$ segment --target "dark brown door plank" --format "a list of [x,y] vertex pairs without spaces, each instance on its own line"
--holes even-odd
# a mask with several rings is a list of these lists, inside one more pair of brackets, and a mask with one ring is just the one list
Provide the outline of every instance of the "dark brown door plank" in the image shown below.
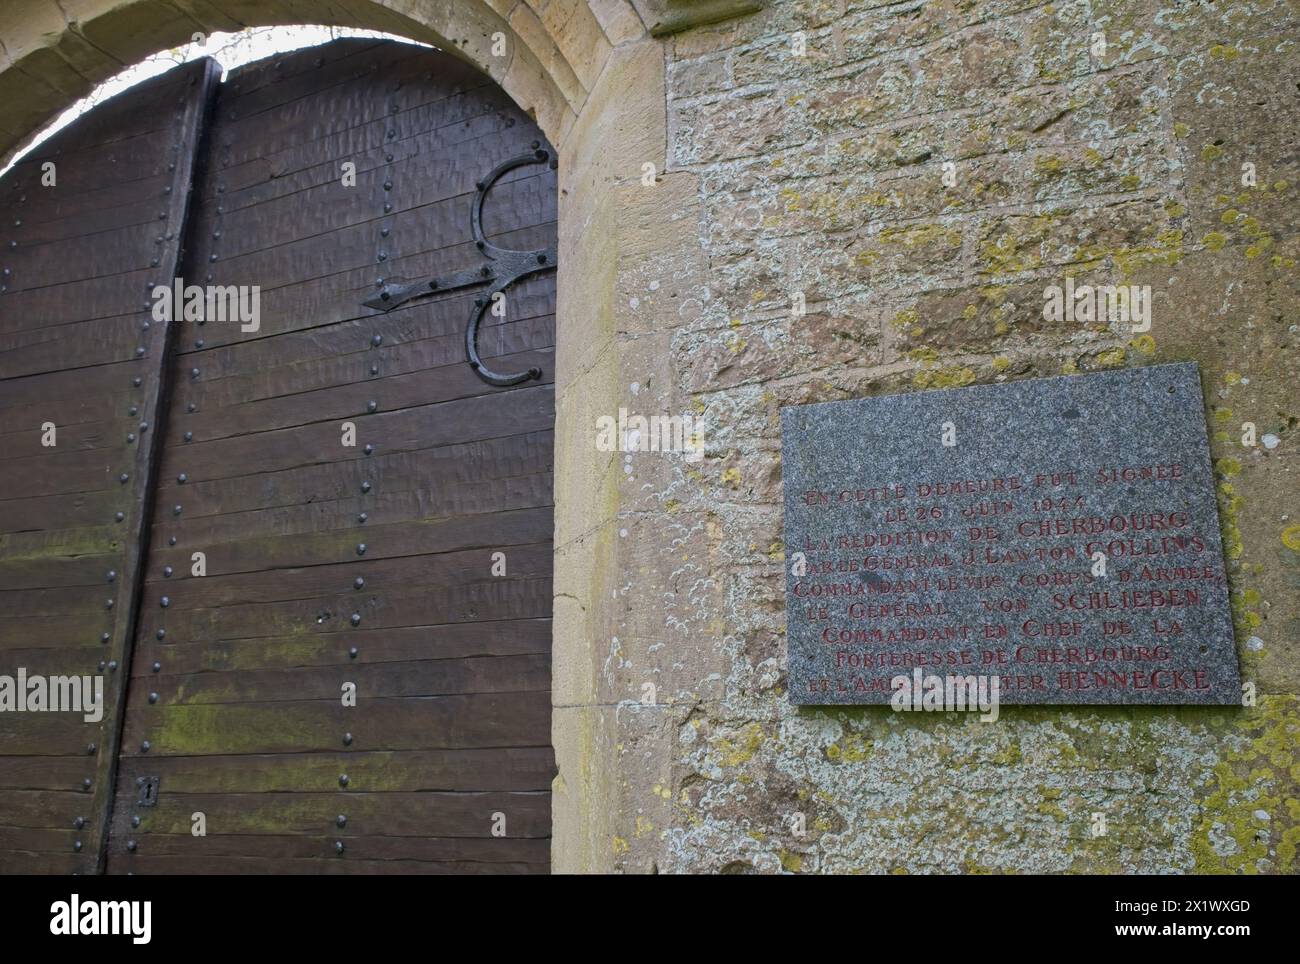
[[[183,275],[189,283],[261,286],[258,330],[227,322],[175,321],[171,403],[165,420],[109,852],[110,872],[543,873],[548,869],[550,821],[550,633],[553,512],[554,274],[537,275],[509,290],[506,317],[487,316],[478,338],[482,355],[512,369],[542,368],[544,378],[505,390],[487,384],[465,364],[464,332],[478,288],[439,294],[384,315],[362,305],[382,278],[397,282],[481,266],[468,219],[476,182],[496,165],[543,142],[537,129],[488,78],[444,54],[400,44],[357,40],[290,54],[234,71],[217,96],[208,164],[199,180]],[[554,170],[537,165],[512,172],[492,190],[485,225],[495,243],[529,249],[555,246],[556,196]],[[16,366],[45,366],[75,332],[9,331]],[[65,467],[90,491],[95,454],[114,429],[78,411],[85,449]],[[78,583],[71,612],[49,612],[52,595],[28,600],[24,620],[94,618],[95,585]],[[137,806],[141,783],[157,779],[156,805]],[[196,810],[207,815],[208,836],[189,834]],[[356,164],[356,186],[341,184],[343,162]],[[343,422],[355,425],[356,446],[340,444]],[[344,683],[357,686],[356,705],[343,705]],[[492,834],[495,813],[505,813],[505,835]],[[195,552],[202,552],[207,574],[191,573]],[[49,493],[41,511],[75,496]],[[506,573],[492,571],[498,552],[505,553]],[[15,541],[35,553],[44,543]]]
[[[145,281],[177,270],[197,137],[221,69],[207,60],[179,68],[114,98],[59,133],[0,181],[7,248],[6,290],[0,293],[0,402],[9,431],[0,452],[0,674],[102,676],[105,702],[102,721],[87,723],[79,712],[7,714],[0,736],[0,811],[0,870],[89,873],[101,868],[115,777],[124,690],[129,671],[153,476],[157,468],[168,350],[167,328],[149,322]],[[56,164],[56,184],[41,186],[41,165],[48,160]],[[57,445],[40,444],[44,422],[56,425]],[[13,828],[41,830],[25,838]]]

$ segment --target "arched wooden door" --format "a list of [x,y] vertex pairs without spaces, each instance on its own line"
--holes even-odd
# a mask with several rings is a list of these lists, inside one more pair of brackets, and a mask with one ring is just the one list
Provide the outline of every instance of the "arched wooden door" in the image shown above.
[[[539,130],[490,79],[446,54],[394,42],[349,40],[252,64],[217,84],[210,65],[181,68],[193,133],[162,146],[160,166],[197,158],[177,271],[167,272],[167,231],[118,229],[121,247],[151,245],[147,265],[122,255],[142,280],[108,357],[83,364],[123,382],[75,411],[86,424],[157,403],[156,425],[132,430],[134,451],[104,430],[88,486],[64,497],[68,504],[125,484],[141,505],[121,526],[124,547],[138,538],[139,575],[122,556],[139,603],[120,625],[123,666],[130,665],[117,748],[91,775],[95,813],[65,762],[36,765],[24,748],[23,718],[2,741],[0,766],[48,776],[0,780],[0,789],[34,778],[44,793],[71,794],[42,827],[0,828],[0,846],[29,870],[76,838],[104,853],[109,872],[546,872],[550,861],[550,676],[555,199],[552,154]],[[76,598],[76,653],[95,661],[103,563],[73,578],[29,576],[6,592],[32,616]],[[42,331],[104,313],[58,294],[57,270],[38,250],[31,263],[45,265]],[[40,760],[75,758],[78,741],[43,735]],[[74,537],[22,532],[55,555],[76,552]],[[136,453],[143,481],[117,482],[118,449]],[[152,294],[171,282],[176,319],[162,324]],[[25,452],[20,469],[40,477],[59,455]],[[96,129],[95,111],[63,137],[65,154]],[[118,345],[153,338],[138,362]],[[0,297],[4,331],[36,325],[8,314]],[[91,833],[102,819],[111,824],[105,842]]]

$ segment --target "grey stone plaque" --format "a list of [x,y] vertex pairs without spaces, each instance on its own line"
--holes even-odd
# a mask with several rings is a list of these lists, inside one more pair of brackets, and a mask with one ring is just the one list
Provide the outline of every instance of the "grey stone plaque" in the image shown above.
[[1198,369],[1186,363],[784,408],[782,419],[790,699],[797,704],[889,703],[895,677],[997,677],[1001,704],[1240,704],[1240,686]]

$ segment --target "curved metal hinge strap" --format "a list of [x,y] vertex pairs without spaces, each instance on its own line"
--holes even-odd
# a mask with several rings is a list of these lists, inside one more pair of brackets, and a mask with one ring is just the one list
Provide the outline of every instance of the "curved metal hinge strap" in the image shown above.
[[[518,384],[531,379],[540,379],[543,373],[540,368],[534,367],[522,372],[507,374],[502,374],[492,371],[482,362],[477,349],[477,341],[480,324],[483,314],[491,303],[494,296],[502,291],[506,285],[494,287],[485,298],[476,298],[466,333],[466,347],[467,359],[471,367],[485,382],[502,387]],[[519,279],[515,277],[510,279],[509,283]]]
[[471,206],[471,229],[477,248],[496,264],[465,270],[449,276],[392,287],[385,286],[378,295],[363,302],[364,306],[387,312],[415,298],[490,282],[491,287],[486,296],[476,298],[466,330],[466,350],[468,362],[478,375],[491,385],[506,386],[541,377],[541,369],[533,368],[521,373],[503,374],[494,372],[485,365],[479,355],[477,346],[479,330],[484,313],[495,297],[511,285],[530,276],[556,267],[555,251],[549,248],[527,251],[499,248],[488,241],[482,229],[482,212],[488,191],[503,175],[519,167],[550,162],[551,154],[535,144],[532,152],[506,160],[493,169],[485,179],[476,184],[476,194]]
[[542,369],[534,367],[520,373],[502,374],[494,372],[482,362],[477,347],[479,327],[484,313],[495,297],[511,285],[534,274],[556,268],[554,252],[548,249],[525,251],[499,248],[487,241],[482,229],[482,209],[488,191],[499,178],[513,169],[526,165],[547,163],[550,159],[549,151],[538,149],[533,152],[506,160],[493,169],[485,179],[477,184],[477,192],[471,211],[471,226],[477,247],[488,257],[499,262],[495,282],[485,297],[476,298],[466,330],[466,350],[468,363],[482,379],[493,385],[507,386],[542,377]]

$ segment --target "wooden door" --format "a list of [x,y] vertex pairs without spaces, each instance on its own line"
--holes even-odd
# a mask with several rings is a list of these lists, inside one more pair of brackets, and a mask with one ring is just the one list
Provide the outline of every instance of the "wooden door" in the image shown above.
[[[501,282],[506,249],[555,254],[555,176],[543,136],[490,79],[446,54],[399,43],[355,40],[297,52],[233,71],[219,89],[203,136],[179,278],[205,289],[258,295],[255,320],[173,320],[158,470],[142,535],[146,548],[107,853],[109,872],[297,873],[546,872],[550,864],[550,695],[554,274],[542,269],[505,288],[498,313],[474,308]],[[502,162],[525,157],[484,192],[482,249],[471,226],[480,184]],[[478,368],[466,361],[466,329],[477,318]],[[504,386],[489,376],[517,371],[526,377]]]
[[0,689],[23,674],[44,679],[98,677],[104,685],[102,719],[88,723],[85,713],[0,711],[0,873],[90,873],[99,868],[107,820],[142,563],[141,533],[147,522],[151,473],[156,461],[169,329],[150,323],[148,289],[177,270],[196,136],[220,74],[215,62],[189,64],[113,99],[46,142],[0,180],[0,524]]

